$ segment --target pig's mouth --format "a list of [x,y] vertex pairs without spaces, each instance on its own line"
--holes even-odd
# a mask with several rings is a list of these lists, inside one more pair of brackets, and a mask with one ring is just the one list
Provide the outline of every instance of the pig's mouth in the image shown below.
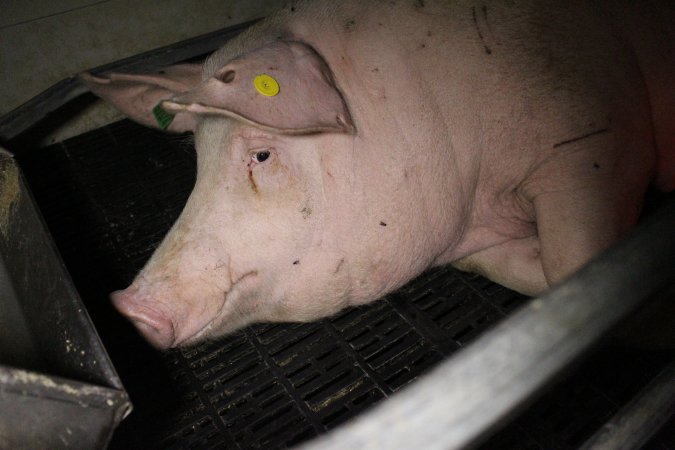
[[182,338],[178,338],[174,335],[173,340],[166,348],[192,345],[211,337],[215,337],[220,334],[224,334],[228,329],[232,329],[241,325],[241,322],[245,320],[245,315],[237,314],[236,317],[231,317],[232,321],[228,326],[223,326],[227,316],[232,312],[232,308],[228,308],[237,302],[234,297],[241,297],[243,293],[251,288],[251,283],[258,275],[258,271],[250,271],[233,281],[229,290],[222,293],[220,305],[217,310],[209,320],[195,331]]
[[204,325],[195,332],[181,339],[174,339],[174,341],[169,347],[175,347],[186,346],[198,343],[201,340],[208,336],[215,326],[220,323],[224,315],[225,307],[228,302],[227,298],[230,291],[223,292],[223,294],[221,303],[218,310],[212,318]]
[[235,279],[232,279],[228,289],[221,294],[219,304],[196,315],[190,311],[170,311],[168,315],[166,305],[162,307],[147,300],[146,296],[138,295],[138,287],[112,293],[111,298],[116,308],[131,321],[142,335],[155,347],[159,349],[165,349],[194,344],[208,337],[213,337],[243,325],[249,316],[238,308],[244,298],[248,298],[251,292],[255,292],[255,282],[259,271],[250,271]]
[[[143,307],[137,307],[131,312],[128,308],[123,312],[143,336],[155,347],[162,350],[196,343],[213,329],[215,324],[222,320],[227,300],[228,292],[224,292],[221,303],[212,318],[195,331],[182,338],[178,337],[176,331],[173,321],[151,309]],[[118,306],[118,309],[123,309],[123,307]]]

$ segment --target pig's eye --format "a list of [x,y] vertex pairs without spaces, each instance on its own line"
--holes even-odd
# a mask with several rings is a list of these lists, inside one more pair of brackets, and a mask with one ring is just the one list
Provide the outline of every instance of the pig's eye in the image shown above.
[[263,150],[265,151],[260,151],[255,153],[252,155],[252,159],[254,162],[261,163],[268,159],[270,155],[270,151],[268,150]]

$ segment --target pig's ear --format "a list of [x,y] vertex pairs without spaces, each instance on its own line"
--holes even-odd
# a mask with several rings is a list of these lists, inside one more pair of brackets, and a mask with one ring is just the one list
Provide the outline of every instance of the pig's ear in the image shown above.
[[335,84],[330,70],[324,60],[310,46],[297,42],[276,41],[233,60],[216,70],[212,77],[201,83],[199,87],[162,103],[163,109],[176,113],[184,111],[200,114],[228,116],[264,129],[286,134],[305,134],[321,132],[354,133],[354,128],[351,116],[343,99]]
[[193,64],[182,64],[168,67],[156,73],[146,74],[133,74],[113,73],[107,74],[103,77],[96,76],[86,73],[80,74],[79,77],[93,93],[109,102],[132,119],[146,126],[164,129],[171,132],[194,131],[195,121],[193,114],[185,112],[175,114],[166,112],[159,107],[160,102],[195,88],[201,81],[201,65]]

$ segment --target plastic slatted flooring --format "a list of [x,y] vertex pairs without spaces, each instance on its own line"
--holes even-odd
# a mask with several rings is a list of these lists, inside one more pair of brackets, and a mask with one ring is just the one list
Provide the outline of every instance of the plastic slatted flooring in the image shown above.
[[[397,391],[459,349],[521,305],[527,299],[479,277],[444,268],[429,271],[400,290],[368,306],[347,310],[338,316],[309,324],[258,324],[219,340],[192,348],[159,353],[149,348],[126,321],[113,311],[107,296],[110,291],[125,287],[149,257],[180,212],[194,183],[195,157],[190,137],[169,136],[123,121],[46,148],[25,152],[18,158],[64,260],[136,408],[117,430],[110,448],[200,449],[235,448],[284,448],[326,432]],[[663,357],[608,347],[603,350],[483,446],[487,448],[574,449],[617,410],[662,365]],[[649,448],[662,449],[671,448],[655,440]]]

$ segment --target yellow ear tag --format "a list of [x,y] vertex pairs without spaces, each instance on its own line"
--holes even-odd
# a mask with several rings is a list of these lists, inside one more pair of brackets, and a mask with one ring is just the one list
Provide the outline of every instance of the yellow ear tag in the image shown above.
[[271,97],[275,96],[279,93],[280,89],[278,82],[272,77],[266,74],[262,74],[257,76],[256,76],[253,82],[256,90],[261,94],[265,96]]

